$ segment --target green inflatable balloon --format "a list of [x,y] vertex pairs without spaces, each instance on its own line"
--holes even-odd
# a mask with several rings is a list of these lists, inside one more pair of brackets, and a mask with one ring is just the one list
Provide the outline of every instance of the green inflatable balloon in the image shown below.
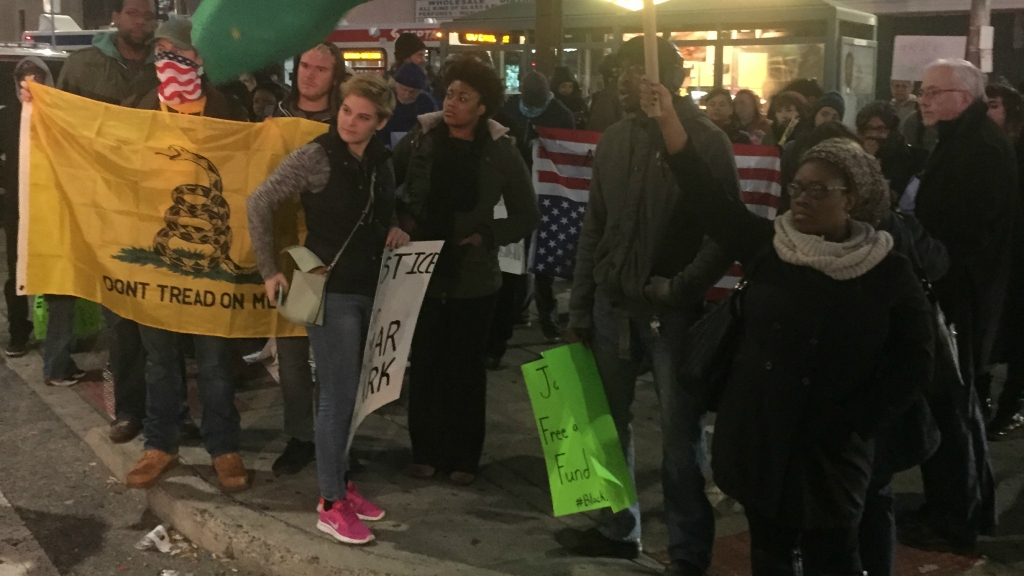
[[199,6],[193,17],[193,42],[204,61],[204,70],[213,82],[229,81],[246,72],[251,72],[271,63],[280,62],[303,52],[325,40],[346,12],[367,0],[205,0]]

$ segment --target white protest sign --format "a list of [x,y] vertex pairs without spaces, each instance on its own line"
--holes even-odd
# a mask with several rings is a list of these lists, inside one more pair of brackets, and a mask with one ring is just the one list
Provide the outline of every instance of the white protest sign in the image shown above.
[[[520,240],[519,242],[499,247],[498,250],[498,256],[499,266],[502,272],[519,275],[525,274],[527,270],[527,255],[525,249],[525,240]],[[508,215],[503,196],[494,208],[493,213],[493,219],[506,219]]]
[[413,242],[397,250],[386,250],[383,259],[368,332],[357,396],[348,442],[350,447],[355,433],[361,423],[370,413],[399,398],[418,317],[427,288],[444,242],[440,241]]
[[936,60],[943,58],[954,58],[961,59],[965,58],[967,37],[963,36],[896,36],[894,45],[893,66],[891,79],[919,81],[923,79],[924,68]]

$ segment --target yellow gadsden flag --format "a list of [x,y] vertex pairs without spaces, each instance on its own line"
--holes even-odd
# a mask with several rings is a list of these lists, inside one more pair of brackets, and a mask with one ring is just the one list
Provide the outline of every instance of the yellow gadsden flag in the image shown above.
[[[327,131],[325,125],[298,119],[280,119],[252,124],[160,112],[135,110],[96,102],[31,83],[33,103],[23,108],[21,139],[18,293],[72,295],[102,304],[119,315],[145,325],[185,333],[234,337],[302,335],[302,330],[283,319],[267,300],[251,246],[246,219],[246,197],[270,174],[287,154]],[[293,206],[285,223],[276,222],[280,248],[297,243],[297,209]]]

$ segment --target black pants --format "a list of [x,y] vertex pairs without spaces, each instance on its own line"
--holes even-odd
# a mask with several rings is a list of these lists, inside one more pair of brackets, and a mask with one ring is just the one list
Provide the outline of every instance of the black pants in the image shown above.
[[558,327],[558,320],[556,311],[557,305],[553,292],[554,277],[540,274],[534,275],[534,283],[535,301],[541,326]]
[[33,330],[33,323],[29,318],[29,301],[27,296],[18,296],[16,289],[17,256],[18,240],[18,203],[12,200],[18,192],[14,191],[8,191],[4,207],[5,211],[4,218],[8,272],[8,278],[4,285],[4,290],[9,320],[9,333],[11,343],[22,345],[26,344]]
[[808,576],[861,576],[862,570],[858,549],[858,525],[845,528],[814,530],[800,530],[787,527],[747,512],[751,542],[752,576],[793,576],[793,551],[798,548],[802,556],[803,575]]
[[1024,406],[1024,359],[1016,357],[1019,355],[1014,355],[1009,359],[1007,369],[1007,377],[1001,394],[998,403],[997,413],[1001,415],[1007,415],[1019,412]]
[[989,533],[995,524],[995,483],[989,459],[985,426],[976,390],[969,386],[957,386],[944,397],[929,397],[929,405],[941,433],[942,440],[936,453],[921,466],[925,498],[930,516],[929,521],[936,528],[953,539],[968,542],[973,540],[980,534]]
[[146,354],[142,341],[138,323],[119,316],[104,308],[104,315],[111,337],[109,356],[110,369],[114,384],[115,416],[116,420],[128,420],[141,423],[146,416],[146,381],[145,376]]
[[498,295],[470,299],[425,299],[419,316],[411,354],[409,413],[408,419],[414,463],[430,465],[442,470],[476,473],[483,447],[485,428],[487,379],[483,359],[486,338]]
[[859,542],[860,556],[863,568],[870,576],[893,576],[895,572],[895,556],[897,537],[891,474],[876,474],[872,478],[866,493],[864,510],[859,527]]
[[526,275],[502,273],[503,281],[502,287],[497,296],[493,316],[488,333],[485,354],[498,359],[502,358],[507,350],[507,345],[513,334],[515,325],[523,311],[523,302],[526,296],[528,279]]

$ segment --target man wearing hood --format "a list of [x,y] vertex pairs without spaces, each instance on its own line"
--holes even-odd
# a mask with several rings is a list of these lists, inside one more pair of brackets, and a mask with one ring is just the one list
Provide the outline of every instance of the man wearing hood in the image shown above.
[[92,99],[112,104],[120,104],[132,94],[144,92],[156,85],[153,53],[150,45],[156,26],[155,8],[151,0],[116,0],[112,17],[113,31],[95,34],[91,47],[75,52],[67,59],[56,85],[61,90]]
[[27,345],[34,326],[29,317],[29,304],[27,296],[18,296],[16,292],[15,276],[17,263],[19,212],[19,145],[22,89],[21,82],[38,82],[53,87],[53,77],[47,65],[38,57],[29,57],[20,61],[15,67],[14,78],[17,95],[16,104],[0,108],[0,156],[4,157],[0,165],[0,188],[6,190],[3,219],[6,236],[6,246],[8,270],[8,278],[4,285],[4,294],[8,310],[10,342],[5,351],[6,356],[13,358],[22,357],[27,353]]
[[302,54],[298,63],[291,92],[278,106],[273,117],[297,117],[318,122],[329,123],[335,119],[340,106],[339,89],[345,71],[344,62],[337,46],[328,42],[323,42]]
[[[634,461],[631,407],[642,366],[649,361],[660,397],[663,450],[662,478],[671,563],[665,573],[675,576],[702,576],[710,565],[715,526],[714,511],[705,493],[707,459],[700,407],[680,389],[677,376],[688,328],[703,312],[704,294],[730,267],[732,261],[717,245],[705,240],[702,224],[681,212],[689,191],[680,187],[667,166],[664,144],[657,122],[641,112],[640,96],[644,73],[644,38],[638,35],[619,48],[621,74],[617,83],[627,117],[607,129],[595,150],[589,200],[579,242],[569,309],[571,335],[592,348],[626,460],[632,472]],[[738,200],[740,192],[733,150],[728,138],[686,97],[674,96],[672,103],[698,153],[709,163],[723,191]],[[598,528],[563,538],[562,543],[580,554],[635,559],[640,553],[641,522],[638,504],[613,515],[605,515]],[[658,38],[659,81],[673,94],[679,93],[685,74],[677,48],[666,39]],[[673,291],[672,286],[690,286],[694,289]]]
[[551,82],[555,96],[559,100],[573,113],[576,127],[582,129],[586,126],[589,116],[589,111],[579,83],[569,68],[561,65],[555,69]]

